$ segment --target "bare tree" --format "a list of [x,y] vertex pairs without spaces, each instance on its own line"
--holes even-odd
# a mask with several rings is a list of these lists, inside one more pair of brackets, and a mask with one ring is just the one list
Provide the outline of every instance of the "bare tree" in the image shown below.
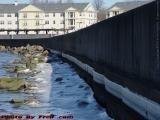
[[107,19],[106,18],[106,10],[102,9],[98,11],[97,14],[97,20],[100,21]]
[[101,10],[103,8],[104,0],[93,0],[93,3],[97,11]]
[[66,3],[74,3],[74,1],[72,0],[66,0]]

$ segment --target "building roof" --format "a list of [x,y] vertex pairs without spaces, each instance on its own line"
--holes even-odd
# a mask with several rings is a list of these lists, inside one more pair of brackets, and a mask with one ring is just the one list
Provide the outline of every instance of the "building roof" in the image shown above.
[[50,12],[62,12],[71,7],[72,7],[80,11],[84,10],[87,6],[89,3],[60,3],[58,4],[32,4],[35,6],[43,10],[43,11]]
[[113,7],[117,7],[126,11],[139,7],[153,1],[154,0],[148,0],[146,1],[132,1],[122,2],[118,2],[114,4],[114,5],[107,9],[107,11],[110,11]]
[[0,13],[15,13],[27,6],[29,4],[20,4],[16,6],[13,4],[0,4]]
[[[58,4],[60,3],[54,4],[56,3],[53,3],[49,4],[31,4],[46,12],[62,12],[71,7],[72,7],[80,11],[84,10],[87,6],[89,3],[64,3]],[[29,5],[30,4],[20,4],[16,5],[12,4],[0,4],[0,13],[16,13],[20,10]]]

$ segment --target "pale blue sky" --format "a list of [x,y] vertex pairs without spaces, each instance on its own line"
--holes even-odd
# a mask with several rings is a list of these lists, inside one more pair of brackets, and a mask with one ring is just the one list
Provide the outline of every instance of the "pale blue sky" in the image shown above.
[[[110,6],[116,2],[118,2],[118,1],[124,1],[124,0],[104,0],[105,3],[105,6]],[[0,0],[0,3],[14,3],[15,0]],[[92,2],[93,0],[74,0],[75,2]],[[30,0],[17,0],[18,1],[18,3],[28,3]],[[49,1],[56,1],[56,0],[49,0]],[[66,1],[64,0],[64,1]],[[125,1],[126,1],[126,0]]]

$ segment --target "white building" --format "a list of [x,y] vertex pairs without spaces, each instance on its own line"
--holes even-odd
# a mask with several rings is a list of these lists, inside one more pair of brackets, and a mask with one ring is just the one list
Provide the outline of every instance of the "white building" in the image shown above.
[[[97,22],[97,13],[92,4],[88,3],[70,3],[52,4],[54,3],[48,4],[20,4],[14,3],[16,4],[0,4],[0,30],[18,30],[45,29],[71,29],[71,31],[74,31],[88,26],[93,24]],[[54,30],[53,31],[49,31],[49,34],[57,34]],[[36,34],[36,32],[35,31],[31,31],[27,34]],[[46,31],[41,31],[37,34],[44,34],[45,32]],[[7,34],[7,32],[3,32],[1,31],[0,34]],[[22,31],[17,34],[24,34],[24,31]],[[63,31],[62,31],[58,33],[63,35],[64,31]],[[8,34],[16,34],[15,32],[11,32]]]
[[116,3],[106,10],[106,19],[117,15],[128,11],[141,6],[146,4],[154,0],[148,0],[146,1],[133,1],[119,2]]

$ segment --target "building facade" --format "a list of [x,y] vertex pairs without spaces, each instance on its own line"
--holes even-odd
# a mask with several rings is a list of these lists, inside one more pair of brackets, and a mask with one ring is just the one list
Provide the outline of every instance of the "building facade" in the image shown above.
[[[48,31],[48,35],[49,34],[62,34],[67,30],[73,31],[78,30],[91,25],[97,22],[97,13],[92,4],[88,3],[71,3],[51,4],[19,4],[15,3],[17,4],[0,4],[0,34],[17,34],[15,31],[12,31],[8,33],[7,31],[1,31],[3,30],[21,30],[42,29],[56,29],[60,31],[57,33],[57,32],[53,30]],[[27,34],[37,34],[37,32],[35,31],[28,31]],[[46,32],[44,31],[38,31],[38,35],[39,34],[46,34]],[[24,33],[26,32],[22,31],[19,31],[18,34],[26,34]]]
[[145,1],[132,1],[122,2],[118,2],[116,3],[106,10],[106,19],[110,18],[111,17],[115,16],[128,11],[141,6],[146,4],[154,0],[147,0]]

